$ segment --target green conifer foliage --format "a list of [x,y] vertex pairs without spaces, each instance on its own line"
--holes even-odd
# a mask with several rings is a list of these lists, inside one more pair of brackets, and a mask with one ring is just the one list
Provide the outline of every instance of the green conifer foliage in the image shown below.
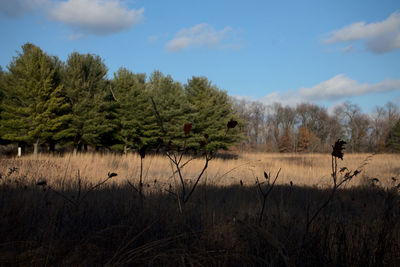
[[150,77],[148,87],[149,94],[152,98],[157,108],[158,114],[155,114],[162,124],[162,129],[158,128],[159,130],[155,137],[169,143],[175,147],[183,147],[185,135],[183,129],[184,125],[190,122],[189,114],[190,110],[188,101],[187,101],[183,87],[180,83],[174,81],[169,75],[165,77],[160,71],[154,71]]
[[146,91],[146,74],[135,74],[124,68],[120,68],[117,73],[114,74],[114,78],[112,81],[112,88],[114,96],[118,106],[117,111],[117,118],[119,127],[115,137],[119,142],[112,147],[122,150],[126,153],[130,149],[139,149],[148,143],[148,135],[147,130],[150,126],[145,124],[150,121],[153,128],[158,129],[156,125],[155,117],[154,117],[150,100]]
[[[0,65],[0,123],[1,121],[1,115],[3,102],[5,90],[5,78],[6,72],[5,74],[3,70]],[[2,131],[2,127],[0,127],[0,144],[4,144],[7,142],[2,138],[3,134],[1,131]]]
[[237,120],[236,115],[234,112],[232,103],[226,92],[220,90],[209,82],[207,78],[203,77],[192,77],[185,87],[185,93],[190,106],[190,120],[193,124],[192,135],[187,146],[195,149],[199,148],[202,141],[206,141],[206,148],[209,150],[226,149],[240,139],[240,135],[236,127],[228,131],[227,124],[231,119]]
[[79,151],[88,145],[92,145],[97,147],[102,145],[102,139],[113,131],[116,127],[114,119],[115,119],[113,101],[110,89],[106,79],[107,72],[107,68],[99,56],[89,54],[85,55],[74,52],[68,57],[66,65],[64,79],[65,91],[71,105],[72,120],[69,126],[68,141],[74,145],[74,151]]
[[[144,152],[149,148],[180,149],[184,147],[196,150],[200,148],[214,151],[221,148],[225,149],[240,138],[239,127],[229,127],[228,122],[237,123],[236,112],[233,108],[232,101],[225,92],[212,85],[205,77],[194,77],[184,86],[158,71],[153,72],[147,82],[145,74],[135,74],[123,67],[115,74],[113,80],[107,80],[107,68],[98,55],[71,53],[66,62],[62,62],[56,57],[49,56],[38,47],[29,43],[22,46],[22,52],[17,55],[9,65],[7,73],[0,70],[0,143],[17,142],[21,144],[34,145],[34,152],[38,153],[38,146],[45,143],[49,145],[49,150],[55,150],[57,144],[66,147],[73,147],[74,152],[85,150],[89,146],[97,148],[113,148],[126,152],[130,149]],[[190,125],[191,130],[184,130],[184,125]]]
[[[5,87],[4,86],[4,78],[5,74],[1,66],[0,67],[0,103],[2,103],[2,99],[3,101]],[[0,107],[0,113],[1,111],[1,105]]]
[[1,118],[2,138],[12,141],[19,142],[24,142],[34,145],[34,154],[37,154],[39,145],[54,139],[54,135],[63,130],[67,121],[71,119],[68,113],[69,105],[62,93],[62,86],[60,82],[58,70],[55,59],[47,55],[38,47],[32,44],[28,43],[22,46],[22,52],[15,57],[8,67],[9,73],[5,78],[4,99],[2,106]]

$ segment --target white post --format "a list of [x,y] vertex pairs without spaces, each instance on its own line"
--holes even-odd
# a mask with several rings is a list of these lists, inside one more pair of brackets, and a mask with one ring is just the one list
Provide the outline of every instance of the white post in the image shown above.
[[18,157],[21,157],[22,153],[22,148],[20,147],[18,147]]

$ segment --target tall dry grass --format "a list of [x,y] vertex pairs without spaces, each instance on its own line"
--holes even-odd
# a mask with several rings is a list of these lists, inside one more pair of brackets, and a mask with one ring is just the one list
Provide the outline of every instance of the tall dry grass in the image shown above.
[[[330,154],[290,154],[268,153],[247,153],[239,155],[238,159],[227,159],[215,158],[211,160],[205,174],[204,179],[200,182],[218,186],[238,185],[241,180],[244,185],[254,185],[257,176],[261,176],[264,170],[275,172],[281,167],[282,171],[277,184],[283,185],[291,183],[301,186],[313,186],[324,188],[331,186],[331,175],[330,170],[331,158]],[[137,182],[140,174],[140,155],[132,154],[124,156],[116,154],[99,154],[87,153],[85,154],[54,156],[45,154],[35,157],[27,155],[20,158],[6,158],[0,159],[0,173],[6,173],[10,167],[17,167],[18,176],[58,182],[63,181],[76,180],[78,173],[81,179],[90,182],[95,183],[105,178],[108,172],[114,172],[119,175],[112,180],[118,184],[125,183],[126,181]],[[343,161],[339,160],[339,167],[346,167],[351,170],[362,169],[361,175],[345,186],[355,186],[369,184],[372,178],[378,178],[380,187],[393,187],[393,177],[400,178],[400,154],[346,154]],[[145,184],[153,184],[156,179],[158,185],[164,186],[175,185],[178,181],[168,158],[161,155],[148,155],[143,160],[143,175]],[[188,182],[194,179],[204,166],[204,159],[197,158],[190,161],[183,169],[183,176]],[[187,157],[182,162],[192,159]]]
[[[243,154],[236,160],[224,160],[216,158],[211,161],[205,178],[186,205],[186,211],[182,213],[174,195],[167,193],[164,187],[176,183],[169,160],[160,156],[145,156],[144,161],[144,182],[156,190],[146,191],[145,199],[141,199],[133,188],[126,181],[138,182],[140,157],[132,154],[127,156],[91,154],[70,155],[12,158],[0,159],[0,266],[223,266],[400,266],[400,209],[399,186],[385,189],[381,185],[390,183],[391,176],[399,177],[399,155],[345,155],[340,165],[354,170],[361,165],[364,178],[359,174],[350,181],[356,185],[372,177],[378,177],[381,186],[342,187],[334,192],[331,187],[331,155],[259,154]],[[277,183],[272,190],[260,196],[254,183],[257,176],[264,176],[264,170],[274,175],[282,167]],[[183,168],[183,176],[190,180],[196,176],[203,166],[204,160],[195,159]],[[99,181],[104,181],[108,176],[111,180],[96,187]],[[111,172],[119,173],[115,178]]]

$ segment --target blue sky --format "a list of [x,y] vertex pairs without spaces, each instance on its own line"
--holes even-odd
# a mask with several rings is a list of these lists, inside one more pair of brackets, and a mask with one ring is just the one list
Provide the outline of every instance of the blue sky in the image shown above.
[[369,112],[377,105],[381,106],[390,101],[400,104],[400,0],[322,1],[231,1],[119,0],[0,0],[0,65],[5,69],[24,43],[31,42],[39,46],[45,51],[65,61],[71,52],[90,53],[101,55],[109,69],[109,78],[122,66],[136,72],[149,74],[155,70],[171,75],[174,79],[183,83],[193,76],[206,76],[217,86],[232,95],[260,101],[268,104],[276,101],[291,105],[301,102],[311,102],[330,107],[348,100],[361,106],[364,111]]

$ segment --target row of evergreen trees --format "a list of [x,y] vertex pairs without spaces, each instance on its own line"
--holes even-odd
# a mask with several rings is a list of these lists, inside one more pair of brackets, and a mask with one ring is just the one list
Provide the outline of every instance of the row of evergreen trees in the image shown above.
[[[96,55],[73,52],[64,63],[55,56],[50,56],[35,45],[27,43],[9,65],[7,71],[0,70],[0,142],[4,144],[9,143],[18,143],[22,146],[33,146],[36,154],[39,147],[44,145],[53,151],[58,147],[65,147],[78,151],[86,150],[88,147],[121,151],[136,150],[149,147],[156,147],[162,144],[178,148],[184,145],[188,148],[197,149],[205,144],[206,149],[213,150],[227,147],[240,139],[240,133],[235,129],[227,131],[227,122],[236,117],[231,100],[225,92],[212,85],[205,77],[193,77],[184,85],[156,70],[147,78],[145,74],[136,74],[121,67],[111,80],[107,78],[108,70],[101,58]],[[185,123],[192,123],[191,134],[185,135],[183,128]]]

